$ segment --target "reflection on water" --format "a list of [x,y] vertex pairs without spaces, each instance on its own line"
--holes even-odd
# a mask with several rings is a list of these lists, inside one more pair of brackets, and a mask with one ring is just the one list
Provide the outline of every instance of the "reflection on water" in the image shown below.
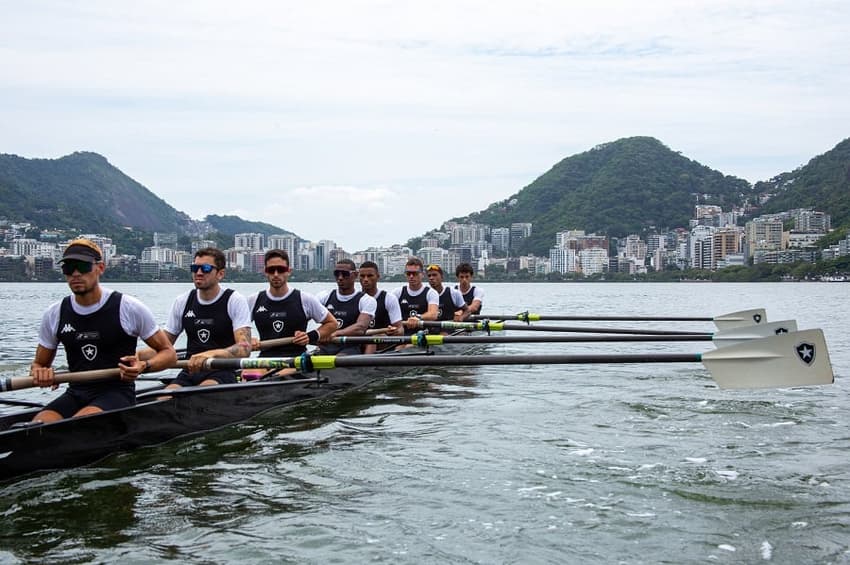
[[[524,366],[438,369],[412,378],[397,378],[330,400],[271,412],[237,426],[107,459],[92,467],[37,476],[0,486],[0,561],[57,562],[146,562],[170,559],[194,562],[550,562],[763,562],[841,562],[847,559],[846,523],[850,523],[850,435],[846,431],[847,396],[844,381],[850,374],[850,340],[844,331],[850,308],[839,285],[487,285],[488,308],[562,313],[714,315],[757,306],[766,306],[770,320],[796,318],[800,327],[823,327],[836,373],[835,386],[793,390],[719,391],[700,365],[571,366],[567,367]],[[660,351],[701,351],[710,344],[495,345],[487,353],[552,353]],[[34,349],[31,341],[41,303],[27,311],[0,312],[0,331],[10,332],[8,320],[17,320],[16,334],[4,333],[4,363],[27,365]],[[137,285],[161,319],[181,285]],[[0,289],[15,304],[16,291],[48,303],[24,286]]]

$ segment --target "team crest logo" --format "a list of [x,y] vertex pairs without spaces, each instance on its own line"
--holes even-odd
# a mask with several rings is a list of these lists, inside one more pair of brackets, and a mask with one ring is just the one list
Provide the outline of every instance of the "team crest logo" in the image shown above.
[[341,329],[344,323],[344,320],[339,318],[336,318],[338,329]]
[[273,322],[273,328],[275,332],[279,333],[283,330],[284,326],[284,322],[279,320],[277,320]]
[[775,335],[780,335],[788,333],[789,331],[788,329],[783,327],[780,327],[775,330]]
[[807,365],[812,365],[815,359],[815,345],[808,343],[804,342],[796,345],[796,352],[800,360]]
[[762,318],[763,317],[759,314],[754,314],[753,317],[754,322],[757,324],[758,324],[761,322]]
[[81,348],[81,350],[85,358],[89,361],[91,361],[95,359],[97,355],[97,347],[91,344],[87,344]]
[[198,339],[203,343],[207,343],[210,338],[211,334],[209,330],[207,329],[202,329],[197,332]]

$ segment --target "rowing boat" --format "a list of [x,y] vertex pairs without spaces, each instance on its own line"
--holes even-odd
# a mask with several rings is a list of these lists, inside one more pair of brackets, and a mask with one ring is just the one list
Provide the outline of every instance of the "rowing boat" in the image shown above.
[[[372,367],[299,374],[227,385],[187,387],[167,391],[170,398],[164,399],[162,389],[137,393],[137,405],[45,424],[26,425],[41,408],[36,408],[0,416],[0,480],[12,479],[34,472],[77,467],[95,462],[112,454],[160,444],[173,439],[209,431],[244,421],[271,410],[303,403],[352,390],[401,373],[397,368]],[[382,356],[423,356],[431,353],[417,350],[405,350],[401,352],[386,353]]]

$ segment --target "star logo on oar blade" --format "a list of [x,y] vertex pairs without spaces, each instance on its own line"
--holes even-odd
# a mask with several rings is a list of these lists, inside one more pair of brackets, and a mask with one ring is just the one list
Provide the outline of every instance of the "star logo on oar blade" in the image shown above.
[[783,327],[776,328],[775,335],[780,335],[788,333],[789,331],[788,329]]
[[754,322],[757,324],[758,324],[761,322],[762,318],[763,317],[759,314],[754,314],[753,317]]
[[806,365],[810,365],[814,362],[815,356],[815,346],[810,343],[803,342],[796,346],[796,351],[798,356]]

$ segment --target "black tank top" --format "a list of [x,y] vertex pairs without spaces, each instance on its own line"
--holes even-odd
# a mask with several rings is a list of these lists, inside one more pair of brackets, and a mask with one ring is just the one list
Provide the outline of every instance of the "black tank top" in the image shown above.
[[187,350],[188,356],[214,349],[227,348],[235,343],[232,321],[228,313],[228,301],[234,289],[226,289],[218,299],[211,304],[203,305],[197,301],[197,290],[190,292],[182,317],[182,324],[187,336]]
[[[427,296],[428,292],[428,288],[423,288],[422,292],[416,296],[411,296],[408,292],[408,287],[404,285],[399,298],[399,302],[402,316],[402,320],[406,320],[412,316],[418,316],[428,311],[428,301]],[[410,335],[415,333],[419,330],[405,328],[405,335]]]
[[[475,286],[470,286],[470,288],[467,292],[462,294],[463,298],[465,302],[468,306],[472,304],[474,297]],[[454,288],[460,291],[458,284]],[[476,313],[480,313],[480,310]]]
[[438,315],[437,321],[450,321],[454,319],[454,313],[456,308],[452,299],[451,288],[445,287],[439,296]]
[[[284,300],[270,300],[265,291],[258,293],[251,315],[259,334],[260,340],[267,340],[292,337],[296,331],[306,331],[308,321],[303,308],[300,291],[295,289]],[[292,344],[265,349],[260,353],[259,357],[290,357],[300,355],[306,351],[306,347]]]
[[390,325],[390,321],[388,311],[386,307],[386,290],[381,290],[375,297],[377,303],[377,307],[375,315],[369,325],[370,328],[385,328]]
[[[121,326],[120,315],[121,293],[113,291],[100,309],[93,313],[86,315],[77,314],[72,308],[70,296],[63,299],[60,310],[57,338],[65,350],[69,370],[73,372],[102,369],[117,368],[120,357],[135,354],[137,337],[128,335]],[[134,383],[111,378],[87,383],[70,383],[70,389],[87,390],[105,385],[134,390]]]
[[337,320],[337,329],[343,329],[352,325],[356,322],[360,313],[359,306],[359,302],[364,293],[360,291],[347,301],[343,301],[338,298],[336,290],[332,290],[326,299],[324,304],[328,310]]

